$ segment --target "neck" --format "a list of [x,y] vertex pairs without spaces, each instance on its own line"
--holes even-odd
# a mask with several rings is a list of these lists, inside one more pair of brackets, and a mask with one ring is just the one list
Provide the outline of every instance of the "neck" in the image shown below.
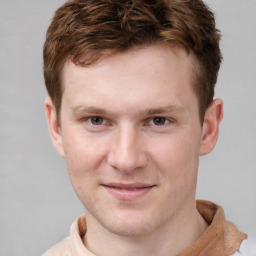
[[109,255],[116,256],[147,256],[153,255],[164,256],[174,256],[176,255],[185,249],[200,237],[204,232],[208,226],[197,210],[195,206],[194,206],[192,211],[182,211],[189,214],[184,214],[181,212],[174,217],[169,223],[167,223],[153,232],[144,236],[136,237],[132,237],[120,236],[107,231],[100,225],[97,222],[90,214],[86,213],[87,225],[87,232],[84,238],[84,244],[88,250],[98,256],[105,256]]

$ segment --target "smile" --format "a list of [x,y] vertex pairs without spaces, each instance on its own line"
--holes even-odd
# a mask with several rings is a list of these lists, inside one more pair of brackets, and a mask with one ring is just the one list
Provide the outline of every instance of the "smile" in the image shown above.
[[138,183],[130,184],[111,183],[109,184],[102,184],[103,187],[113,196],[117,199],[122,200],[135,200],[140,198],[144,196],[152,190],[155,186],[156,185],[151,185]]

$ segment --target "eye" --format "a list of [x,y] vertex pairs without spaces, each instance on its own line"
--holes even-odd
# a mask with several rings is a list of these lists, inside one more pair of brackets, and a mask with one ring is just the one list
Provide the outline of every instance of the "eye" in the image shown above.
[[164,117],[156,117],[152,118],[152,120],[153,124],[158,126],[163,125],[164,125],[169,121]]
[[95,116],[89,118],[89,122],[94,125],[101,125],[105,123],[103,122],[105,122],[103,117]]

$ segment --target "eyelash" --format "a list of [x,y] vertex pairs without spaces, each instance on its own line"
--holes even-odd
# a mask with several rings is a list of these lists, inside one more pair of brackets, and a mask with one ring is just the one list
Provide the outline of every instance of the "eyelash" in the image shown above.
[[[168,118],[161,116],[153,116],[155,117],[148,118],[146,122],[146,126],[150,125],[155,126],[160,126],[158,127],[164,126],[168,124],[173,122],[174,120],[170,118]],[[106,118],[99,116],[93,116],[86,118],[86,120],[91,126],[95,127],[105,125],[107,125],[108,122]],[[103,121],[98,124],[95,124],[94,121],[98,122],[94,119],[99,119],[101,120],[97,120],[99,121]],[[164,123],[156,124],[157,120],[164,121]]]
[[[106,119],[100,116],[94,116],[90,117],[87,119],[90,124],[94,126],[98,126],[103,125],[106,123]],[[93,121],[93,119],[101,119],[103,123],[97,124],[92,123],[96,120]]]
[[[169,118],[158,116],[156,116],[149,119],[151,120],[148,122],[148,124],[156,126],[163,126],[170,123],[172,121],[168,119]],[[160,121],[160,124],[156,124],[157,120],[164,121],[163,125]]]

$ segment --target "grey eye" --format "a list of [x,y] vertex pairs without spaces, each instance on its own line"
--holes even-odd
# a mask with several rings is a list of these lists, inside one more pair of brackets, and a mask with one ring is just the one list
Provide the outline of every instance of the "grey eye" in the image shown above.
[[93,117],[92,118],[91,116],[90,121],[93,125],[102,125],[104,121],[104,118],[97,116]]

